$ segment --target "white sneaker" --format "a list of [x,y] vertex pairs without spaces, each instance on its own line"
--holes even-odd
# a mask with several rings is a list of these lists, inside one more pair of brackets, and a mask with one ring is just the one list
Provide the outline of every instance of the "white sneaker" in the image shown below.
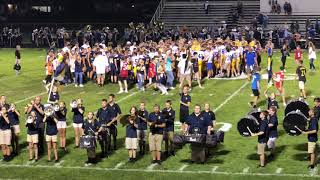
[[128,90],[126,90],[123,92],[128,93]]
[[204,89],[204,87],[203,86],[199,86],[200,89]]
[[285,68],[284,71],[285,72],[287,72]]
[[83,83],[82,85],[81,83],[79,87],[84,87]]
[[46,84],[46,80],[42,80],[43,83]]
[[176,88],[172,87],[169,87],[169,89],[174,90]]
[[78,84],[75,84],[75,87],[78,87]]
[[286,107],[286,103],[283,103],[283,106]]
[[122,94],[123,92],[123,90],[121,90],[116,94]]

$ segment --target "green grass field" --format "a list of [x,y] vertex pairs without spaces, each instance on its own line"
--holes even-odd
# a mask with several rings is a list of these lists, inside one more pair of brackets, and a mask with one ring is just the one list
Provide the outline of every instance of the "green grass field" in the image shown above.
[[[277,154],[275,159],[262,169],[257,168],[258,160],[256,153],[256,146],[257,138],[245,138],[240,136],[236,128],[237,121],[250,111],[248,104],[251,92],[250,85],[246,80],[205,80],[205,90],[194,87],[192,93],[192,104],[209,102],[214,109],[218,107],[216,114],[218,122],[232,123],[232,127],[225,137],[225,142],[218,147],[205,165],[189,164],[190,150],[187,146],[177,152],[176,156],[168,158],[161,164],[148,171],[151,159],[150,154],[143,156],[135,163],[127,164],[128,155],[124,145],[124,128],[119,127],[119,149],[111,155],[108,159],[104,159],[96,165],[85,168],[86,150],[73,149],[74,143],[73,128],[67,128],[67,141],[69,153],[59,152],[60,164],[48,163],[45,155],[37,163],[28,163],[28,153],[26,139],[26,131],[24,127],[25,117],[21,117],[21,140],[22,152],[10,162],[0,162],[0,178],[33,179],[37,178],[60,179],[84,179],[93,178],[100,179],[104,178],[135,179],[206,179],[210,178],[221,179],[284,179],[320,178],[320,172],[314,171],[310,172],[307,168],[308,163],[305,159],[307,148],[306,144],[307,140],[306,136],[291,137],[284,132],[282,125],[284,109],[281,105],[278,115],[280,136],[277,142]],[[44,66],[45,50],[39,49],[22,49],[22,75],[16,76],[13,69],[14,59],[14,49],[0,49],[0,94],[6,95],[9,102],[16,102],[18,110],[23,111],[24,107],[34,96],[41,95],[44,102],[47,97],[45,90],[41,81],[44,77]],[[74,86],[62,87],[60,94],[62,99],[69,104],[70,100],[80,97],[84,99],[84,104],[87,111],[96,111],[100,105],[100,100],[109,94],[118,92],[118,85],[107,85],[103,88],[97,88],[91,81],[82,88],[75,88]],[[116,96],[123,113],[127,114],[132,105],[139,106],[139,101],[146,100],[148,110],[152,111],[153,104],[158,103],[163,108],[166,99],[172,99],[174,110],[179,111],[179,97],[177,89],[173,90],[168,96],[154,95],[151,89],[143,93],[131,88],[130,94],[122,94]],[[313,107],[313,98],[320,95],[320,72],[308,73],[306,87],[308,95],[308,101]],[[287,100],[299,97],[298,83],[294,81],[285,81]],[[287,60],[287,73],[295,73],[296,66],[292,57]],[[277,52],[274,57],[274,69],[278,72],[280,65],[280,53]],[[260,108],[266,108],[265,99],[260,99]],[[68,112],[68,124],[71,124],[72,113]],[[304,54],[307,69],[309,69],[307,55]],[[267,82],[263,79],[262,90],[266,88]],[[263,56],[262,63],[265,67],[267,57]],[[316,60],[316,68],[320,68],[320,63]]]

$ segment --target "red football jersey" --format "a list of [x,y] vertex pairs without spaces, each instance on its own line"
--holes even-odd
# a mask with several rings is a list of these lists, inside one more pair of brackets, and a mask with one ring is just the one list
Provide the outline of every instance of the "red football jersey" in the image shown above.
[[300,50],[295,50],[295,59],[299,59],[298,60],[302,58],[302,51]]
[[278,72],[275,74],[275,87],[279,89],[280,88],[282,87],[282,84],[284,80],[284,72],[282,71]]

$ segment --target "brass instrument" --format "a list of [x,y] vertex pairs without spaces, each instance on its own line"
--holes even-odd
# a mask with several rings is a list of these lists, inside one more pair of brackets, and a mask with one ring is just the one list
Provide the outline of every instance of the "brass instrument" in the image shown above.
[[52,105],[50,106],[45,107],[44,112],[46,116],[52,116],[54,112],[54,108]]
[[57,103],[53,105],[53,108],[55,112],[60,111],[60,105]]
[[30,114],[27,118],[26,123],[33,123],[34,119]]

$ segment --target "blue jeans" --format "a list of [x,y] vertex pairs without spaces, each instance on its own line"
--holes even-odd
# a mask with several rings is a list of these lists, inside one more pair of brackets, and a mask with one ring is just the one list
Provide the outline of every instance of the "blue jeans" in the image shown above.
[[77,85],[82,84],[83,84],[83,73],[81,72],[75,72],[75,84],[79,84]]
[[138,73],[137,73],[138,88],[141,89],[143,88],[144,84],[144,77],[145,79],[144,74]]
[[172,87],[173,86],[174,76],[172,71],[166,71],[167,79],[167,87]]

